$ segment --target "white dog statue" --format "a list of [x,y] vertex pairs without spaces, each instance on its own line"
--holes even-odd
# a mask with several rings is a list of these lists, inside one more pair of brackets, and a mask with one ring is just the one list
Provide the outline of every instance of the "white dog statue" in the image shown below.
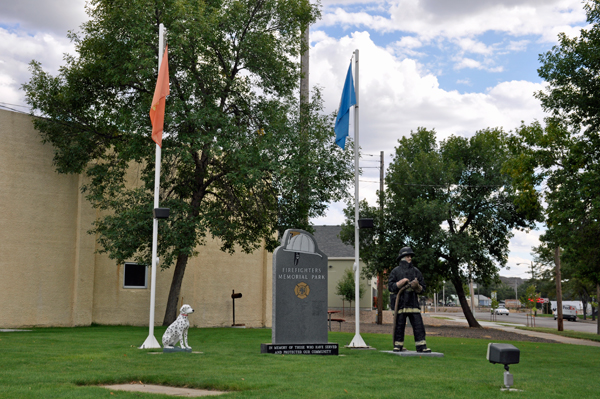
[[163,348],[173,348],[177,341],[182,349],[191,349],[187,342],[189,325],[188,315],[194,312],[194,310],[189,304],[185,304],[181,307],[179,316],[166,330],[162,338]]

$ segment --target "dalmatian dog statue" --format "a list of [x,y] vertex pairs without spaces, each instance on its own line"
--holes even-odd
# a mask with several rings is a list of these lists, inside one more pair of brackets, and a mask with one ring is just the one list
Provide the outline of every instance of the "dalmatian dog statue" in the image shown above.
[[189,324],[188,315],[194,312],[193,308],[189,304],[185,304],[180,308],[180,313],[176,320],[167,328],[162,338],[163,348],[173,348],[177,341],[182,349],[191,349],[187,343]]

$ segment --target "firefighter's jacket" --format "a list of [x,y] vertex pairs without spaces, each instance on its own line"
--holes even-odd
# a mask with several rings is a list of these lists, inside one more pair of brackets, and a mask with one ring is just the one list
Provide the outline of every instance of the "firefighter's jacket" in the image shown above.
[[395,305],[396,297],[399,290],[405,286],[398,288],[396,283],[404,278],[410,280],[405,284],[409,286],[401,295],[399,299],[398,308],[398,313],[419,313],[420,311],[418,294],[410,286],[410,284],[416,277],[422,289],[418,292],[423,292],[426,288],[422,273],[410,263],[406,262],[405,260],[401,260],[398,266],[392,270],[389,276],[388,283],[388,287],[390,294],[390,307],[393,309]]

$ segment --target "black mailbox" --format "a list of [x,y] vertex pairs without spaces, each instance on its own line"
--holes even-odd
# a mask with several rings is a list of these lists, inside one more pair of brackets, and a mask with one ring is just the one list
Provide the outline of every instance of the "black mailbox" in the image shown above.
[[488,346],[487,356],[487,360],[492,363],[496,364],[497,363],[503,364],[506,366],[512,364],[518,364],[520,359],[520,350],[513,345],[509,344],[490,343]]
[[167,219],[169,216],[169,208],[154,208],[153,211],[153,217],[156,219]]

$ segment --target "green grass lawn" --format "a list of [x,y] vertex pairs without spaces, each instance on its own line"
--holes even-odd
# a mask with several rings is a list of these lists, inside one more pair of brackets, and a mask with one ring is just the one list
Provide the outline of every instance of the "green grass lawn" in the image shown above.
[[[552,314],[541,314],[539,313],[535,316],[538,317],[549,317],[553,318],[555,316]],[[592,316],[590,315],[586,315],[586,320],[591,321],[592,321]],[[578,319],[583,320],[584,320],[583,315],[577,315]]]
[[594,333],[580,332],[569,330],[559,331],[555,328],[537,327],[526,327],[518,326],[517,329],[527,330],[553,334],[572,338],[585,339],[600,342],[600,335]]
[[[168,396],[110,391],[95,384],[138,382],[232,391],[221,397],[253,398],[491,398],[511,396],[525,398],[599,397],[598,371],[600,348],[572,345],[511,342],[521,350],[521,363],[511,367],[516,387],[524,391],[507,393],[499,391],[503,378],[503,366],[491,364],[485,359],[488,341],[456,338],[427,337],[428,345],[435,351],[444,352],[445,358],[404,358],[379,352],[392,349],[390,335],[362,334],[365,341],[378,351],[353,350],[342,348],[351,341],[353,334],[331,332],[328,339],[341,345],[340,356],[271,355],[260,353],[260,344],[271,342],[271,331],[267,329],[232,329],[228,328],[190,329],[189,341],[194,350],[204,354],[149,354],[152,350],[136,349],[147,337],[148,328],[112,326],[94,326],[81,328],[57,328],[35,329],[31,332],[0,333],[0,398],[159,398]],[[159,341],[165,328],[156,328],[156,336]],[[414,347],[407,337],[407,348]]]

